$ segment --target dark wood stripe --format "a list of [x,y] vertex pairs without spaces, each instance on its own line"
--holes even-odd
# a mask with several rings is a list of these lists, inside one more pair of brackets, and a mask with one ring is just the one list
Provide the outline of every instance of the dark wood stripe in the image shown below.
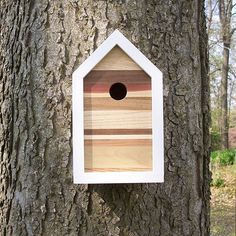
[[105,139],[107,140],[85,140],[84,143],[85,146],[106,146],[104,147],[113,146],[151,146],[152,144],[152,140],[148,139],[124,139],[120,140],[116,139],[109,140]]
[[85,167],[85,172],[125,172],[123,171],[128,172],[126,171],[135,172],[148,171],[152,171],[152,170],[151,166],[150,168],[134,168],[136,167],[132,168],[89,168]]
[[84,131],[84,135],[140,135],[145,135],[152,134],[152,129],[85,129]]
[[132,97],[131,98],[127,97],[121,100],[117,100],[113,99],[110,96],[106,98],[89,97],[85,97],[84,100],[84,109],[85,111],[94,110],[151,110],[152,108],[151,97],[138,98]]
[[125,71],[113,70],[108,71],[100,70],[92,70],[85,78],[85,84],[112,84],[117,82],[126,83],[137,84],[142,83],[140,84],[146,83],[150,83],[151,85],[151,80],[150,78],[144,71],[140,70],[134,70],[130,71],[130,70]]

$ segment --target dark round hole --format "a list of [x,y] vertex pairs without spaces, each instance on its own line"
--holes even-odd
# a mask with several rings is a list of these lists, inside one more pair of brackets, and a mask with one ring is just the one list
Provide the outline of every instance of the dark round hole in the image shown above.
[[126,94],[127,94],[127,90],[125,85],[121,83],[117,83],[113,84],[110,88],[109,92],[111,97],[116,100],[123,100],[121,99],[125,98]]

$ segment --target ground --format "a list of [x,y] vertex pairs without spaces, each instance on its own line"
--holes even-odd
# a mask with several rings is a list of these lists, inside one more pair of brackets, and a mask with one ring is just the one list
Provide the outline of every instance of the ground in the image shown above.
[[[236,206],[235,197],[236,191],[235,193],[236,179],[236,164],[222,167],[218,166],[212,167],[212,176],[214,184],[211,188],[211,236],[236,236]],[[216,186],[218,183],[218,187]]]

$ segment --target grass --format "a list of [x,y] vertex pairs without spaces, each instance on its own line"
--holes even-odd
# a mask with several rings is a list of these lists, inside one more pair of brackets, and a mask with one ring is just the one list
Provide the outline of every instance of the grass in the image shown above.
[[236,214],[235,197],[236,191],[235,193],[236,179],[236,164],[232,165],[225,166],[215,165],[212,166],[212,177],[213,179],[211,189],[211,236],[235,236],[236,228]]
[[236,156],[236,149],[225,149],[227,150],[223,150],[213,151],[211,154],[211,160],[213,164],[226,165],[232,165],[234,162],[234,160]]

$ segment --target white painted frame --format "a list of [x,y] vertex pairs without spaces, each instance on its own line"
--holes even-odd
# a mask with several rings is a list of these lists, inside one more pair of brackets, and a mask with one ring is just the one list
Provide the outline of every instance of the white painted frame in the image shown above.
[[[75,184],[122,183],[139,183],[164,182],[164,146],[163,123],[163,89],[162,72],[121,33],[116,29],[85,61],[73,74],[72,89],[72,109],[73,115],[72,119],[73,133],[73,178]],[[83,88],[83,83],[84,77],[116,46],[118,46],[131,58],[151,77],[152,93],[152,153],[153,166],[152,171],[140,172],[85,172],[84,163],[84,111]]]

